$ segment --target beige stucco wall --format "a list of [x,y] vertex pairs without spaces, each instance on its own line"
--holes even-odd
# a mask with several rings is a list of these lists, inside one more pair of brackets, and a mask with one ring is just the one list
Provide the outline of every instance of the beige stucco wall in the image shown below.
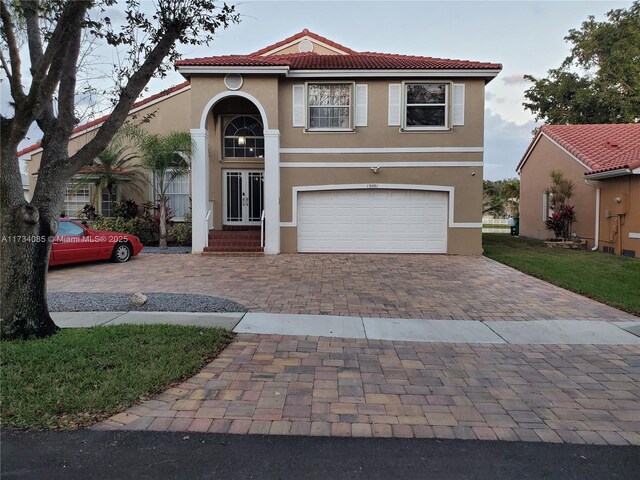
[[[381,191],[386,184],[454,186],[454,222],[459,223],[481,223],[481,215],[482,167],[428,168],[383,168],[375,175],[367,166],[357,168],[281,168],[281,222],[292,222],[293,187],[315,185],[376,184]],[[448,228],[448,253],[470,255],[481,254],[481,228]],[[284,253],[295,253],[297,249],[297,227],[281,227],[281,248]]]
[[569,204],[575,205],[576,221],[573,226],[573,231],[588,242],[588,247],[592,247],[594,238],[596,189],[587,185],[584,180],[584,174],[587,170],[543,135],[539,140],[522,168],[521,175],[520,208],[520,235],[531,238],[544,239],[553,238],[553,232],[546,230],[543,218],[543,192],[550,186],[551,182],[549,174],[553,170],[562,171],[565,177],[573,181],[575,185],[575,190]]
[[[142,108],[129,116],[129,121],[138,121],[149,117],[148,123],[143,124],[146,132],[163,135],[175,131],[188,131],[190,114],[190,90],[184,91]],[[140,190],[133,187],[125,187],[120,194],[122,199],[132,199],[139,203],[148,202],[152,197],[149,186],[145,183],[140,183]],[[69,154],[72,155],[91,140],[95,136],[97,128],[74,136],[69,143]],[[28,163],[28,167],[30,183],[29,193],[31,198],[35,189],[37,178],[34,174],[39,170],[42,152],[32,155]]]
[[[398,126],[388,126],[388,91],[390,83],[400,83],[401,79],[367,79],[344,79],[344,82],[354,82],[368,85],[368,121],[366,127],[356,127],[354,132],[306,132],[303,127],[292,127],[292,85],[305,83],[304,79],[283,79],[279,86],[279,105],[281,146],[291,148],[319,148],[360,147],[377,148],[400,147],[482,147],[484,143],[484,80],[452,79],[455,83],[465,83],[465,124],[446,131],[401,132]],[[416,79],[416,81],[450,81],[442,79]],[[284,155],[281,161],[296,161],[289,155]]]
[[[368,123],[366,127],[357,127],[354,132],[307,132],[302,128],[292,127],[292,85],[305,82],[268,76],[243,75],[243,84],[240,91],[249,94],[262,104],[267,114],[268,129],[280,129],[280,148],[363,148],[434,147],[484,147],[484,79],[453,79],[456,83],[465,82],[465,125],[453,127],[448,131],[401,132],[399,128],[387,126],[388,108],[388,87],[390,83],[399,83],[400,79],[367,79],[357,82],[368,84]],[[377,175],[373,174],[368,165],[356,168],[281,168],[280,213],[282,222],[292,222],[292,188],[296,186],[377,183],[381,190],[386,183],[450,186],[455,188],[454,221],[461,223],[481,223],[482,185],[482,167],[383,167]],[[214,228],[222,228],[223,211],[222,186],[224,170],[262,170],[264,164],[262,160],[227,161],[221,156],[222,115],[235,113],[258,114],[248,101],[219,100],[207,114],[206,127],[209,132],[210,199],[213,203]],[[291,154],[282,152],[280,162],[435,162],[480,162],[483,158],[483,152],[342,154]],[[197,76],[192,77],[191,114],[191,128],[200,128],[202,113],[208,103],[221,92],[230,92],[224,84],[224,75],[214,76]],[[481,254],[481,228],[448,228],[448,252],[455,254]],[[281,252],[293,253],[297,251],[296,227],[281,227]]]
[[[619,254],[624,250],[635,251],[635,256],[640,258],[640,238],[629,238],[629,233],[640,234],[640,175],[630,175],[622,177],[607,179],[595,182],[601,189],[600,228],[600,251],[605,246],[614,248],[615,253]],[[617,197],[621,199],[621,203],[616,202]]]

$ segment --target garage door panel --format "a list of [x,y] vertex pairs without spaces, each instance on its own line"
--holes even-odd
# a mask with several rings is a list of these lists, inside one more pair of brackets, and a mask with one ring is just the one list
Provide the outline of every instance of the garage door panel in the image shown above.
[[298,200],[298,252],[403,252],[446,253],[447,193],[441,192],[391,190],[346,190],[342,191],[300,192]]

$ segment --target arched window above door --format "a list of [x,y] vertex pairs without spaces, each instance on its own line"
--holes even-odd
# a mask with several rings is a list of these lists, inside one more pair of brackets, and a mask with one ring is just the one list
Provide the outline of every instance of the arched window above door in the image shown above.
[[263,128],[259,120],[255,117],[247,115],[241,115],[230,120],[224,128],[224,158],[264,158],[264,139]]

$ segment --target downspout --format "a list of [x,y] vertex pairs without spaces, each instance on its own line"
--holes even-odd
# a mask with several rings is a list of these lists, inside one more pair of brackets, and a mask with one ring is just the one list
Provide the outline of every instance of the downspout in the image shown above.
[[596,188],[596,197],[595,220],[594,246],[591,250],[594,251],[598,251],[599,245],[599,234],[600,212],[600,188],[595,186],[590,183],[589,179],[585,179],[586,184],[591,187]]

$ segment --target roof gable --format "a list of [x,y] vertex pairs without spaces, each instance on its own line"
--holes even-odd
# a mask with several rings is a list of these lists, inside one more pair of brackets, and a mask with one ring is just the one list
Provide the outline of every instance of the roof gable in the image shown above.
[[248,56],[267,56],[286,53],[295,53],[293,52],[306,53],[313,52],[317,50],[325,54],[344,55],[355,54],[356,52],[344,46],[308,30],[305,28],[301,32],[252,53]]

